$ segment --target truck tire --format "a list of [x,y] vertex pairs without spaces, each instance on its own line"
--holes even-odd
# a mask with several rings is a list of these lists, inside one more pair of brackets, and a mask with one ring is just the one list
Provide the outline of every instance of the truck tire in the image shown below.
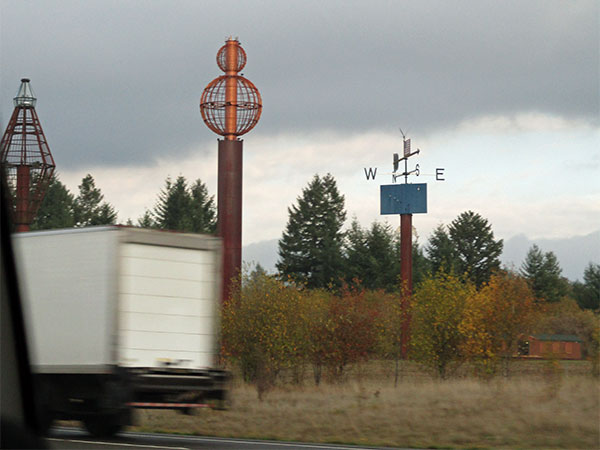
[[123,426],[122,414],[116,413],[111,414],[100,414],[87,417],[83,420],[85,427],[92,436],[102,438],[111,437],[120,432]]

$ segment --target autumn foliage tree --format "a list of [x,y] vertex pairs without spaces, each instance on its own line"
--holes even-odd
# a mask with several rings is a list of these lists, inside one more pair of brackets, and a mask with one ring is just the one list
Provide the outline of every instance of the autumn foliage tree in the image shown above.
[[326,290],[302,290],[289,281],[284,283],[278,278],[259,272],[244,277],[238,296],[234,296],[223,305],[222,316],[222,355],[232,359],[239,364],[240,370],[245,380],[256,385],[260,398],[274,384],[283,371],[292,372],[294,382],[301,382],[304,366],[312,364],[316,384],[320,383],[323,370],[334,380],[341,380],[348,366],[368,359],[376,350],[377,334],[375,325],[379,310],[377,301],[363,289],[344,287],[336,294]]
[[467,280],[462,280],[458,277],[439,271],[437,274],[426,279],[418,286],[412,298],[411,317],[411,354],[418,361],[434,369],[441,378],[446,378],[450,371],[465,360],[462,351],[465,341],[465,336],[461,330],[460,326],[463,320],[468,299],[476,293],[474,285]]
[[477,293],[468,297],[465,304],[464,317],[459,327],[460,332],[464,335],[464,339],[461,352],[465,357],[473,360],[489,374],[495,373],[499,361],[503,362],[504,376],[508,375],[509,363],[513,355],[516,354],[519,338],[531,330],[533,314],[535,309],[534,295],[527,282],[524,278],[510,272],[504,273],[499,272],[493,275],[488,283]]
[[368,359],[370,352],[374,349],[376,340],[375,325],[377,314],[376,308],[367,301],[365,289],[359,288],[351,288],[343,285],[340,295],[330,295],[327,319],[325,323],[325,330],[321,336],[324,340],[324,359],[331,375],[340,380],[347,365]]
[[273,385],[280,371],[288,367],[298,358],[299,348],[304,345],[307,336],[304,330],[301,294],[299,290],[265,274],[261,274],[250,279],[246,277],[243,281],[242,288],[237,296],[230,299],[222,306],[222,354],[233,358],[239,363],[242,374],[245,380],[256,384],[259,398]]

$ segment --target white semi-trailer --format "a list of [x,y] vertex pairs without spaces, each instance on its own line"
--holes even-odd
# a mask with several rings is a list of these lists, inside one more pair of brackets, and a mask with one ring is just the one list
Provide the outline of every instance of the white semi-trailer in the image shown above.
[[14,234],[14,241],[33,371],[43,420],[48,425],[55,419],[82,421],[93,435],[110,435],[132,422],[132,407],[178,408],[184,411],[207,404],[219,405],[224,401],[228,377],[225,371],[217,369],[218,318],[220,291],[221,241],[213,236],[186,234],[112,226]]

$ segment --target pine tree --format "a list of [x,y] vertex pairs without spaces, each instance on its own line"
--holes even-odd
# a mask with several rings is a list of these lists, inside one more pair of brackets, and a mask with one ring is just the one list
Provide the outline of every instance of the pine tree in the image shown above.
[[[345,236],[345,281],[351,284],[356,280],[360,281],[362,286],[368,289],[383,289],[389,292],[394,291],[399,291],[400,287],[399,279],[401,266],[401,249],[399,235],[393,231],[390,225],[373,222],[370,229],[363,229],[355,218]],[[416,238],[412,245],[413,285],[422,281],[429,272],[429,262]]]
[[262,266],[261,264],[257,262],[252,270],[247,277],[247,281],[256,283],[265,278],[269,276],[267,272]]
[[596,264],[590,262],[584,271],[584,283],[578,282],[574,283],[574,295],[577,302],[581,308],[596,310],[600,309],[600,264]]
[[431,268],[431,264],[430,260],[426,257],[422,246],[415,240],[413,243],[412,251],[413,267],[412,275],[413,283],[413,288],[422,282],[430,276],[432,272]]
[[346,279],[348,283],[357,280],[361,281],[362,286],[368,289],[384,289],[388,291],[397,290],[399,285],[397,279],[400,273],[399,244],[389,225],[373,222],[369,230],[363,230],[355,219],[346,235]]
[[213,197],[209,195],[206,185],[198,178],[190,188],[184,176],[178,176],[174,183],[169,176],[165,182],[165,186],[158,196],[158,200],[152,212],[146,211],[143,217],[138,220],[138,225],[146,227],[154,227],[167,230],[200,233],[214,233],[216,229],[216,209]]
[[454,246],[444,226],[441,223],[433,232],[429,239],[429,240],[426,250],[431,266],[432,273],[436,275],[440,270],[448,274],[455,273],[456,257]]
[[373,222],[367,236],[367,245],[369,249],[369,253],[371,265],[371,271],[366,275],[373,280],[373,288],[379,288],[391,291],[398,288],[398,277],[400,273],[400,248],[398,236],[396,236],[388,223],[384,225],[377,222]]
[[449,233],[456,256],[456,270],[458,274],[463,274],[473,282],[477,288],[488,282],[493,272],[500,268],[500,257],[503,247],[502,239],[496,241],[490,225],[486,219],[471,211],[461,213],[448,227]]
[[74,227],[74,219],[74,197],[60,181],[56,174],[52,177],[45,196],[35,217],[31,225],[31,230],[39,230]]
[[353,218],[350,228],[346,233],[344,242],[345,264],[345,278],[346,282],[351,283],[358,281],[363,283],[366,278],[366,274],[369,270],[370,261],[369,252],[369,248],[367,244],[367,238],[365,230],[361,227],[356,218]]
[[115,224],[117,219],[117,213],[111,205],[103,201],[104,197],[100,189],[96,187],[93,177],[89,173],[82,179],[82,183],[78,186],[79,190],[79,194],[74,201],[74,221],[76,227],[84,227],[89,226]]
[[341,230],[346,216],[344,209],[344,196],[339,193],[336,182],[332,175],[328,174],[321,178],[317,174],[302,192],[302,196],[297,199],[297,204],[288,208],[289,218],[281,240],[279,242],[279,260],[276,265],[277,269],[282,276],[288,276],[299,282],[305,283],[308,288],[325,288],[331,285],[339,285],[340,278],[343,274],[343,259],[342,252],[343,234]]
[[143,216],[139,218],[137,222],[137,226],[143,228],[155,228],[155,223],[152,216],[151,212],[147,209],[146,209]]
[[534,244],[529,250],[521,267],[521,273],[523,277],[527,279],[537,299],[553,303],[560,301],[567,291],[567,286],[561,275],[562,270],[554,253],[550,252],[543,253],[538,246]]
[[189,213],[191,208],[191,199],[187,187],[186,178],[179,175],[173,184],[169,176],[165,182],[165,188],[159,193],[158,200],[153,212],[155,224],[158,228],[173,231],[190,231],[192,221]]
[[213,234],[216,232],[217,218],[217,213],[213,195],[209,197],[208,189],[204,183],[199,179],[197,179],[190,189],[191,199],[191,231],[197,233],[208,233]]

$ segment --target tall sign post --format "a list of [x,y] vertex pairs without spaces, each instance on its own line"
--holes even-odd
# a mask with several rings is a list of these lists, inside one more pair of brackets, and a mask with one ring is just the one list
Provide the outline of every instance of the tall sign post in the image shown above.
[[218,211],[217,234],[223,238],[223,280],[222,301],[226,301],[232,293],[232,280],[241,272],[242,194],[243,142],[239,137],[248,132],[258,123],[262,109],[262,101],[259,91],[249,80],[238,74],[246,64],[246,54],[238,40],[230,37],[217,53],[217,64],[225,74],[210,82],[203,91],[200,102],[200,109],[203,120],[210,129],[225,138],[218,140],[218,172],[217,207]]
[[[401,262],[401,306],[403,314],[401,352],[402,358],[406,359],[408,352],[410,322],[409,309],[412,292],[412,215],[416,213],[427,213],[427,183],[408,183],[409,175],[421,176],[420,167],[417,163],[412,171],[408,169],[408,159],[419,154],[421,150],[411,151],[411,140],[406,138],[403,133],[403,153],[401,157],[397,153],[393,153],[393,165],[392,180],[394,184],[380,186],[380,213],[383,215],[400,214]],[[366,179],[375,179],[377,172],[377,168],[364,168]],[[443,181],[444,168],[436,168],[436,181]],[[395,184],[398,178],[404,178],[404,184]],[[401,163],[403,163],[404,171],[398,172]]]

